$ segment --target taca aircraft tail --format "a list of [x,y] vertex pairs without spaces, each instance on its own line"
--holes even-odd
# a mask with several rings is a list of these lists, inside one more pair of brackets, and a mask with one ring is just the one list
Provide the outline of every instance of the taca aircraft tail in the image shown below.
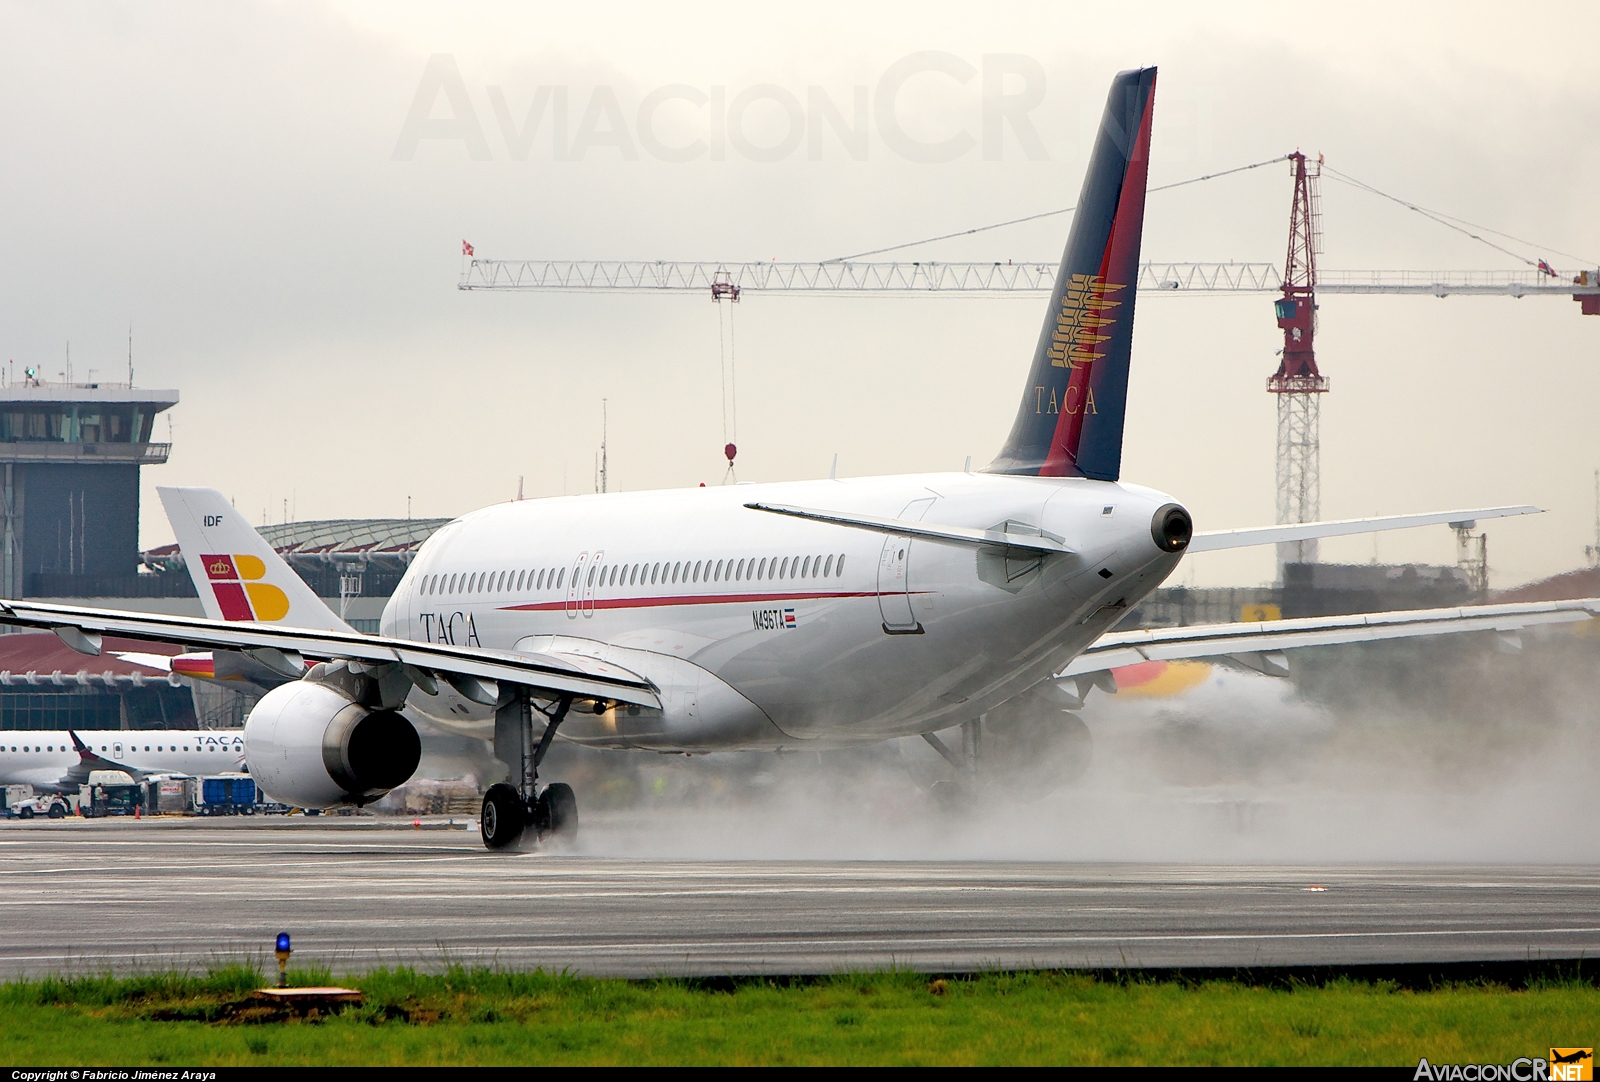
[[1114,482],[1119,476],[1148,165],[1156,68],[1123,71],[1114,78],[1018,414],[1003,449],[985,472],[1040,476],[1077,476]]

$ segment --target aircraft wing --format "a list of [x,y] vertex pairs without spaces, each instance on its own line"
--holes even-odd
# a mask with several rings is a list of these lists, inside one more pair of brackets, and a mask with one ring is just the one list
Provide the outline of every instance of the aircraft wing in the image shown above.
[[1600,616],[1600,597],[1576,600],[1406,611],[1112,632],[1101,637],[1057,675],[1058,679],[1082,676],[1147,661],[1204,658],[1225,660],[1272,675],[1287,675],[1287,666],[1280,651],[1308,646],[1365,642],[1477,631],[1514,632],[1529,626],[1577,622]]
[[994,546],[1027,549],[1045,553],[1070,553],[1074,551],[1059,538],[1041,533],[1039,529],[1012,522],[988,530],[925,523],[920,521],[829,511],[785,505],[754,502],[745,504],[745,508],[896,536],[907,536],[974,546]]
[[1512,506],[1292,524],[1195,533],[1185,551],[1190,553],[1376,532],[1439,524],[1460,524],[1470,526],[1478,520],[1541,513],[1542,509],[1529,505]]
[[525,656],[514,653],[365,635],[354,631],[313,630],[242,621],[227,621],[5,600],[0,602],[0,623],[52,630],[68,645],[84,653],[99,654],[102,634],[185,645],[194,649],[240,650],[288,677],[297,679],[304,671],[304,657],[375,664],[398,663],[425,692],[435,679],[443,679],[469,699],[493,706],[499,682],[552,693],[660,708],[658,693],[650,682],[612,667],[601,672],[556,655]]
[[101,770],[126,772],[136,781],[141,781],[152,773],[123,762],[108,760],[97,754],[72,730],[67,731],[79,756],[79,762],[70,767],[57,784],[65,791],[76,792],[78,787],[88,783],[91,771]]

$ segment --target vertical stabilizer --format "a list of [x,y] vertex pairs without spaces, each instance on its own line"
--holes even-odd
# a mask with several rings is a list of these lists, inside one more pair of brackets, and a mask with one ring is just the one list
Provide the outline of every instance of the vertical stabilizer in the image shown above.
[[1119,474],[1144,208],[1156,68],[1123,71],[1114,78],[1017,418],[1005,445],[987,472],[1043,476],[1075,476],[1115,481]]
[[310,630],[352,631],[218,491],[206,487],[159,487],[158,492],[208,619],[262,622]]

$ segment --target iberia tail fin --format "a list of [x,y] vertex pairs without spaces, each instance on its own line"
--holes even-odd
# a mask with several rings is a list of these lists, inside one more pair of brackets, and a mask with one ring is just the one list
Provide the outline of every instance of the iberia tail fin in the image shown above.
[[1075,476],[1115,482],[1119,476],[1149,153],[1156,68],[1123,71],[1114,78],[1019,411],[1007,441],[987,472],[1042,476]]
[[195,487],[160,487],[158,492],[208,619],[231,621],[255,621],[312,630],[354,630],[331,610],[227,500],[214,489]]

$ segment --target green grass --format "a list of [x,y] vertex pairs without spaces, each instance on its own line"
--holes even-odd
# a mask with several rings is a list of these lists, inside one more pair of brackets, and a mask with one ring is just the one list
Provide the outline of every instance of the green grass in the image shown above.
[[[271,1019],[249,996],[263,981],[256,969],[230,967],[199,974],[58,978],[0,983],[0,1061],[17,1066],[351,1064],[799,1064],[826,1063],[944,1064],[1365,1064],[1414,1066],[1421,1055],[1433,1062],[1507,1062],[1561,1044],[1592,1044],[1600,1011],[1600,987],[1581,979],[1538,979],[1516,988],[1489,983],[1450,983],[1413,991],[1396,984],[1336,978],[1319,985],[1244,980],[1126,979],[1062,972],[993,973],[935,980],[902,971],[786,981],[624,981],[458,967],[436,976],[395,968],[342,980],[366,992],[363,1005],[323,1019]],[[301,971],[295,984],[324,983],[329,973]]]

